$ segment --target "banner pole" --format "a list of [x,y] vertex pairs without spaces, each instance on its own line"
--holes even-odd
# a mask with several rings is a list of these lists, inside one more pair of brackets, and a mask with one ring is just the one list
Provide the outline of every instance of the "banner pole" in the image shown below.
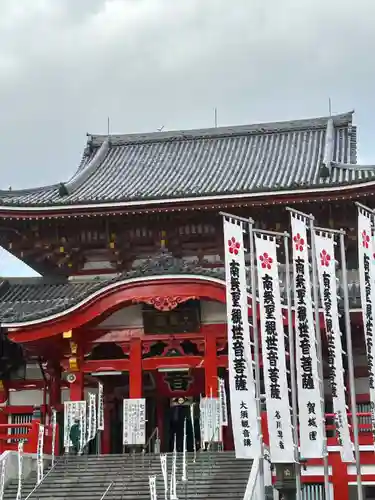
[[255,389],[258,420],[259,424],[258,427],[260,446],[259,476],[259,491],[261,495],[265,496],[264,461],[264,447],[261,416],[261,389],[260,385],[261,377],[260,369],[259,342],[258,319],[257,308],[257,296],[256,291],[257,287],[256,282],[255,257],[254,235],[252,218],[248,220],[249,244],[250,270],[251,296],[252,312],[252,324],[253,332],[254,352],[255,374]]
[[295,350],[295,344],[293,324],[291,291],[290,274],[289,245],[288,247],[289,238],[287,232],[284,236],[285,267],[286,279],[285,283],[287,295],[288,327],[289,348],[290,370],[291,384],[292,406],[293,430],[295,446],[296,474],[296,500],[301,500],[301,471],[299,447],[298,420],[297,393],[296,373]]
[[357,483],[357,492],[358,500],[364,500],[361,473],[358,422],[356,400],[355,380],[354,371],[352,340],[350,318],[350,313],[348,291],[347,269],[345,247],[345,234],[342,230],[340,234],[340,248],[341,260],[342,276],[343,296],[344,308],[345,328],[347,352],[348,372],[349,377],[350,399],[352,419],[356,467]]
[[329,465],[328,460],[327,437],[325,415],[324,384],[323,361],[321,335],[320,322],[319,299],[318,287],[317,270],[316,252],[314,236],[314,219],[310,216],[309,221],[311,248],[312,281],[313,289],[313,295],[315,314],[315,325],[317,346],[318,364],[321,392],[321,397],[324,436],[323,451],[324,480],[325,500],[331,500],[329,477]]

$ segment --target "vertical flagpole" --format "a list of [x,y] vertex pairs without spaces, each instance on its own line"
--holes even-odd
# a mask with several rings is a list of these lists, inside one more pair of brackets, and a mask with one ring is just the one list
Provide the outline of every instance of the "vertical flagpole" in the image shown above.
[[258,328],[256,282],[255,259],[254,237],[253,224],[252,218],[248,220],[249,243],[250,265],[251,296],[252,310],[252,322],[253,332],[254,352],[255,374],[255,383],[256,399],[259,428],[258,426],[261,454],[259,464],[259,490],[261,495],[265,496],[264,465],[264,448],[261,417],[261,408],[260,365]]
[[354,441],[357,481],[357,492],[358,500],[364,500],[361,476],[361,469],[360,458],[358,425],[355,383],[354,368],[352,342],[350,315],[348,291],[347,269],[345,247],[345,231],[340,231],[340,250],[341,258],[342,280],[345,324],[345,328],[347,351],[347,356],[349,380],[351,409]]
[[[323,361],[321,336],[319,303],[318,284],[317,270],[316,251],[314,237],[314,217],[310,214],[309,219],[311,250],[312,279],[315,316],[316,339],[317,343],[318,365],[319,375],[321,387],[321,398],[323,414],[323,418],[325,417],[324,394],[324,384]],[[324,477],[325,500],[331,500],[329,478],[329,471],[328,456],[327,441],[326,424],[324,418],[324,444],[323,455]]]
[[284,239],[285,267],[286,279],[285,283],[287,295],[288,332],[289,344],[290,373],[291,381],[292,408],[293,426],[293,430],[295,446],[296,474],[296,500],[301,500],[301,472],[299,448],[297,401],[296,367],[295,356],[295,347],[293,323],[290,276],[290,262],[289,257],[288,234],[285,232]]

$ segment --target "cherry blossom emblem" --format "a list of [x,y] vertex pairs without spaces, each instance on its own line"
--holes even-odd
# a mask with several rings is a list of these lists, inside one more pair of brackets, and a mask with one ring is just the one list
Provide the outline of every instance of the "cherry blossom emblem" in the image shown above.
[[331,257],[327,252],[326,250],[322,250],[320,254],[321,265],[324,267],[329,267],[331,261]]
[[294,237],[293,239],[295,247],[296,250],[302,252],[304,248],[305,242],[304,238],[301,237],[300,233],[297,233]]
[[271,256],[269,256],[269,254],[265,252],[264,254],[259,256],[259,259],[261,263],[261,267],[264,269],[266,269],[270,270],[272,266],[273,260]]
[[368,249],[369,247],[370,240],[370,236],[367,234],[366,230],[363,230],[362,235],[362,244],[364,248]]
[[232,238],[228,240],[229,253],[233,255],[238,255],[239,251],[241,245],[240,244],[235,238],[236,237],[232,237]]

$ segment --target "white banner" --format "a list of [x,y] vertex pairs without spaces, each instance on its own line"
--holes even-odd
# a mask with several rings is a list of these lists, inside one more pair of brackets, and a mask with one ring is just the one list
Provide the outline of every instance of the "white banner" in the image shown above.
[[144,398],[138,399],[123,399],[123,445],[145,445],[146,431],[146,404]]
[[375,441],[375,365],[374,367],[375,353],[374,324],[375,320],[375,265],[373,257],[374,253],[374,248],[372,242],[372,228],[370,217],[368,213],[359,208],[358,219],[358,243],[359,275],[363,323],[365,332],[365,340],[367,356],[367,361],[369,377],[369,389],[371,405],[371,412],[372,432]]
[[4,496],[5,485],[6,467],[8,457],[6,456],[2,458],[1,462],[0,481],[0,500],[3,500]]
[[248,303],[243,232],[242,224],[224,220],[225,269],[226,279],[226,295],[228,342],[228,357],[231,416],[236,458],[253,459],[260,455],[260,439],[254,377],[254,368],[251,349],[250,334],[248,315]]
[[39,485],[43,478],[44,474],[44,432],[45,430],[44,425],[40,424],[39,425],[38,439],[37,446],[37,485],[38,483]]
[[334,247],[335,243],[332,235],[326,234],[315,232],[315,242],[317,265],[319,279],[320,293],[323,307],[328,345],[328,361],[330,370],[329,374],[335,420],[336,436],[340,446],[340,451],[342,462],[354,462],[353,446],[351,439],[347,412],[346,397],[346,393],[344,381],[344,368],[342,358],[343,351],[342,346],[339,318],[337,288],[336,265]]
[[51,449],[52,455],[52,467],[54,466],[55,462],[55,458],[56,452],[55,454],[56,442],[57,420],[57,414],[55,409],[52,409],[52,451]]
[[225,385],[225,380],[221,378],[219,378],[219,391],[220,411],[221,425],[224,426],[228,426],[228,416],[227,399]]
[[156,476],[149,476],[149,480],[150,496],[150,500],[157,500],[156,480]]
[[22,500],[22,491],[23,471],[23,455],[24,443],[23,441],[19,441],[18,446],[18,484],[16,500]]
[[271,459],[273,463],[290,463],[295,462],[294,447],[289,399],[289,392],[286,367],[285,338],[281,302],[276,239],[270,236],[265,237],[256,235],[255,242],[258,272],[258,280],[260,311],[260,320],[262,336],[262,349],[264,378]]
[[89,396],[88,409],[88,422],[87,441],[90,441],[94,439],[96,435],[97,429],[97,412],[96,395],[92,393],[89,393],[88,396]]
[[201,398],[200,403],[201,427],[201,437],[202,443],[218,442],[222,442],[221,415],[221,409],[220,402],[218,398],[208,398],[204,397],[206,398]]
[[98,426],[98,430],[104,430],[104,401],[103,384],[99,382],[98,387],[98,407],[97,414]]
[[165,499],[166,500],[168,500],[168,482],[167,463],[167,455],[165,454],[160,454],[160,458],[162,474],[164,483]]
[[64,446],[67,453],[70,448],[71,444],[70,435],[70,430],[72,426],[75,422],[75,420],[79,420],[80,430],[80,451],[82,451],[84,445],[86,434],[86,408],[87,404],[86,401],[65,401],[64,404]]
[[293,272],[296,340],[296,360],[300,437],[300,453],[303,458],[322,458],[324,454],[324,418],[322,409],[320,384],[318,366],[317,347],[313,311],[312,289],[310,275],[309,254],[307,242],[307,236],[306,221],[291,213],[291,221],[293,252]]

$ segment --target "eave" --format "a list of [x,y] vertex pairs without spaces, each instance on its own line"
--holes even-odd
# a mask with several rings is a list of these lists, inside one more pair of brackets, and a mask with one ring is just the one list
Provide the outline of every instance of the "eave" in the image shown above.
[[199,211],[206,210],[219,210],[225,208],[282,205],[293,203],[311,203],[323,201],[353,200],[375,195],[375,180],[351,184],[327,186],[303,187],[292,189],[233,194],[221,194],[204,196],[169,199],[157,199],[115,202],[44,206],[12,206],[4,205],[0,206],[0,219],[31,219],[76,218],[90,216],[98,216],[122,214],[136,214],[142,213],[147,214],[165,212]]

